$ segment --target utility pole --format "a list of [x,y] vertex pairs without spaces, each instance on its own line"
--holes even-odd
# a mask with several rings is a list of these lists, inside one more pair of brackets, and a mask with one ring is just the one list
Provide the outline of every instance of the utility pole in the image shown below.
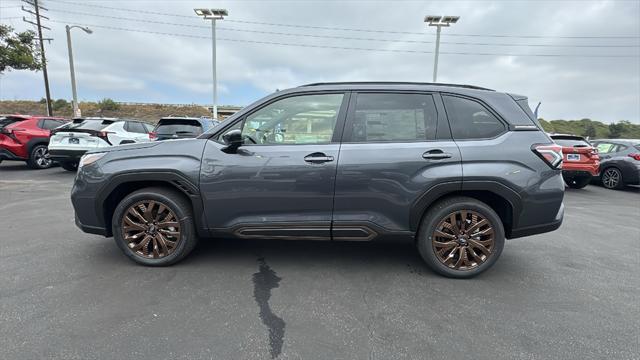
[[69,60],[72,91],[73,101],[72,99],[73,113],[73,117],[82,117],[78,106],[76,84],[74,66],[72,49],[71,40],[71,34],[70,30],[73,28],[79,28],[88,34],[92,34],[92,30],[87,27],[83,27],[75,25],[71,26],[65,25],[67,40]]
[[[48,20],[49,18],[40,14],[41,9],[46,11],[47,9],[38,5],[38,0],[24,0],[22,1],[32,6],[33,6],[35,12],[31,11],[23,6],[22,10],[33,15],[35,15],[36,23],[30,21],[23,17],[24,21],[33,25],[36,25],[39,40],[40,50],[41,59],[43,67],[43,72],[45,87],[47,113],[48,117],[53,115],[51,98],[49,84],[45,52],[44,45],[44,40],[42,32],[42,27],[48,30],[52,30],[51,29],[41,24],[41,17]],[[50,41],[53,39],[45,39]]]
[[433,74],[433,83],[437,82],[437,74],[438,66],[439,50],[441,31],[441,27],[448,27],[452,24],[456,23],[459,19],[459,16],[437,16],[427,15],[423,21],[429,25],[427,26],[433,26],[437,27],[437,32],[435,52]]
[[205,20],[211,20],[212,28],[212,67],[213,89],[213,96],[212,117],[216,120],[218,120],[217,97],[217,86],[216,41],[216,33],[215,28],[216,24],[216,20],[223,20],[225,16],[228,16],[228,11],[225,9],[208,9],[198,8],[194,10],[197,15],[201,17]]

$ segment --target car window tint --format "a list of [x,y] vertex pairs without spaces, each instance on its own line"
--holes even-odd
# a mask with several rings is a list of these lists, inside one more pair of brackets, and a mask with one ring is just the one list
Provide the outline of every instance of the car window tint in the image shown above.
[[250,115],[246,117],[242,130],[242,135],[246,138],[245,143],[249,145],[254,144],[262,145],[285,144],[318,144],[331,142],[337,118],[344,94],[320,94],[318,95],[310,95],[294,96],[279,100],[264,107]]
[[94,120],[93,119],[89,119],[79,122],[75,122],[66,128],[70,130],[76,129],[93,130],[99,131],[113,124],[115,122],[111,120],[102,120],[98,119]]
[[614,147],[614,144],[608,143],[598,143],[597,148],[598,152],[601,153],[608,153],[612,151]]
[[419,94],[363,93],[357,95],[354,117],[351,123],[351,142],[405,141],[422,141],[435,138],[437,122],[437,113],[432,95]]
[[44,119],[43,122],[43,129],[51,130],[56,128],[62,125],[63,123],[63,122],[55,120],[48,119]]
[[480,103],[469,99],[452,96],[443,96],[446,109],[454,139],[476,139],[491,138],[497,136],[503,132],[505,128],[502,122]]
[[136,133],[148,133],[142,123],[136,122],[130,121],[132,122],[128,122],[128,131]]
[[177,134],[198,135],[203,132],[202,128],[200,124],[197,120],[179,119],[169,119],[165,120],[161,120],[155,130],[158,135],[172,135]]

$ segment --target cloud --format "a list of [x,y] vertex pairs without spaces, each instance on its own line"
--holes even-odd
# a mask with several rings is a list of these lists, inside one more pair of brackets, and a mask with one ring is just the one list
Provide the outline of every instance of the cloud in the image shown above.
[[[591,39],[562,37],[600,35],[640,35],[640,2],[590,1],[532,2],[480,1],[450,1],[432,2],[406,1],[372,2],[350,1],[286,1],[242,2],[220,1],[215,6],[229,8],[229,17],[217,23],[219,96],[221,103],[244,105],[275,90],[310,82],[364,80],[431,81],[434,54],[397,52],[403,50],[433,52],[435,29],[426,27],[422,20],[424,15],[434,13],[461,16],[459,24],[443,29],[438,81],[473,84],[529,96],[532,104],[542,100],[541,114],[546,118],[591,118],[606,121],[629,120],[640,123],[640,60],[636,58],[598,58],[591,55],[619,54],[640,55],[640,39]],[[49,2],[53,42],[47,48],[54,97],[70,97],[64,23],[78,23],[139,30],[143,33],[95,27],[92,36],[76,31],[72,33],[80,98],[88,99],[110,97],[124,101],[207,103],[211,101],[211,48],[209,23],[194,16],[192,9],[203,4],[196,1],[164,2],[131,1],[119,3],[86,2],[82,5],[59,2]],[[11,72],[0,77],[0,99],[43,97],[41,73]],[[412,33],[365,32],[262,25],[238,21],[247,21],[403,32]],[[242,41],[250,41],[389,50],[383,52],[262,44]],[[103,6],[148,11],[152,3],[153,11],[174,14],[170,17],[94,7]],[[528,35],[554,36],[540,38],[457,36],[461,34]],[[3,9],[2,17],[21,16],[16,1],[16,9]],[[636,47],[618,48],[579,47],[575,45],[630,45]],[[415,41],[411,43],[345,39],[356,38]],[[136,22],[112,17],[137,18],[161,23]],[[524,56],[535,55],[572,54],[576,57]],[[170,36],[157,33],[184,34],[192,37]],[[343,37],[343,39],[315,37],[325,35]],[[460,43],[480,43],[493,45],[464,45]],[[504,55],[477,55],[480,53],[496,53]],[[71,12],[82,12],[99,16],[75,14]],[[186,26],[174,26],[167,23],[180,23]],[[312,36],[294,36],[285,34],[304,34]]]

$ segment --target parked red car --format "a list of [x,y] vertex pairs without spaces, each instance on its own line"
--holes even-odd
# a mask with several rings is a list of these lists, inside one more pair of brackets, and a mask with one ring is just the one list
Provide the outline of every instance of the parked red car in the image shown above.
[[36,169],[43,169],[52,166],[52,161],[48,155],[48,146],[50,134],[50,130],[65,124],[68,120],[58,117],[31,116],[29,115],[5,115],[0,117],[0,162],[7,160],[26,161],[29,167]]
[[580,136],[566,135],[550,135],[554,142],[562,147],[563,156],[562,173],[566,185],[572,188],[578,189],[583,188],[591,182],[592,177],[599,175],[600,160],[597,149],[592,146],[587,140]]

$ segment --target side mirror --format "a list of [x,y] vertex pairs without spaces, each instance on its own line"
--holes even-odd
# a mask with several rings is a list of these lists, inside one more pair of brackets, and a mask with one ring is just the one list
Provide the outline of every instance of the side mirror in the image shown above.
[[225,133],[222,137],[222,139],[227,146],[225,149],[226,152],[234,152],[243,144],[242,133],[240,129],[235,129]]

